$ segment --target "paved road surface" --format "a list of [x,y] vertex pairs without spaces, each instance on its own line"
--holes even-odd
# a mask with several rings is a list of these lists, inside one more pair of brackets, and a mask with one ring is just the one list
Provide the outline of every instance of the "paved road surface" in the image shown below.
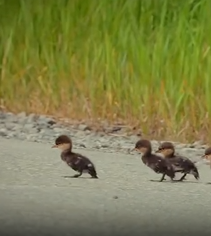
[[186,235],[190,233],[194,235],[211,235],[211,185],[205,183],[211,181],[211,171],[207,165],[200,166],[201,181],[194,183],[194,179],[190,176],[188,183],[172,183],[168,182],[162,183],[150,182],[149,179],[159,179],[160,177],[144,166],[140,160],[140,156],[104,153],[95,151],[80,150],[80,152],[90,157],[96,165],[100,179],[96,180],[87,177],[76,179],[65,178],[62,176],[71,175],[75,173],[60,160],[59,150],[51,149],[51,145],[34,143],[14,140],[0,139],[0,157],[1,161],[0,170],[0,235],[57,235],[61,236],[66,235],[78,236],[87,235],[159,235]]

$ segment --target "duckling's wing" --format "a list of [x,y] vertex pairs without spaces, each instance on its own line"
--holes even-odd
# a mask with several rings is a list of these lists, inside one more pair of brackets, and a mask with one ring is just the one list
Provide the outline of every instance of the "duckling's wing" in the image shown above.
[[184,159],[183,162],[184,169],[187,171],[191,171],[189,172],[192,173],[197,179],[199,176],[198,169],[195,164],[195,163],[193,162],[189,159]]
[[67,165],[73,169],[73,170],[78,171],[80,166],[80,159],[76,156],[73,154],[70,155],[72,156],[67,156],[65,162],[66,160]]
[[195,165],[191,160],[186,157],[180,156],[175,156],[175,158],[173,158],[176,165],[177,163],[177,165],[182,167],[185,168],[189,168],[187,167],[191,168],[195,167]]
[[163,157],[155,155],[154,155],[152,159],[151,167],[155,172],[159,173],[163,171],[163,169],[164,169],[168,166],[168,162],[166,162],[166,161]]
[[163,166],[169,170],[173,170],[175,172],[180,171],[180,165],[179,167],[178,163],[175,162],[175,159],[173,162],[172,158],[164,158],[166,159],[162,158],[162,162],[161,162]]
[[156,172],[160,172],[162,164],[162,160],[158,159],[154,164],[153,166],[152,166],[154,171]]
[[95,170],[95,166],[93,162],[87,157],[78,153],[76,153],[76,154],[78,158],[79,160],[80,158],[81,165],[82,163],[84,168],[89,168],[87,169],[91,168],[94,168]]
[[181,168],[181,167],[183,160],[179,159],[181,158],[173,157],[175,158],[169,158],[168,161],[175,167],[173,168],[179,169],[177,168]]
[[159,165],[157,160],[153,155],[149,158],[148,158],[144,156],[142,156],[142,162],[151,169],[155,171],[156,172],[157,172],[159,167],[157,166]]

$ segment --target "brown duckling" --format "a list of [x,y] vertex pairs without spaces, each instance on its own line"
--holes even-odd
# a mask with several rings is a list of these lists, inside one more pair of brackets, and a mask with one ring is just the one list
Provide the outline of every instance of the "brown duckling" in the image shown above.
[[203,159],[207,159],[210,163],[210,169],[211,167],[211,147],[207,147],[209,148],[205,149],[204,155],[202,157]]
[[184,181],[187,174],[192,174],[195,178],[197,181],[199,178],[199,173],[197,168],[193,162],[189,159],[185,157],[176,155],[175,153],[175,149],[174,145],[170,142],[164,142],[157,148],[159,149],[155,152],[158,153],[160,153],[166,158],[170,161],[174,168],[175,172],[185,173],[184,174],[179,180],[180,181]]
[[56,138],[55,143],[56,144],[51,147],[54,148],[58,148],[62,150],[61,157],[62,160],[67,163],[68,167],[69,166],[78,173],[73,176],[70,177],[75,178],[76,178],[80,177],[83,173],[87,172],[93,178],[98,178],[96,170],[94,164],[86,157],[80,154],[72,152],[72,141],[68,136],[64,135],[60,135],[60,136]]
[[170,177],[172,181],[175,176],[175,173],[173,167],[169,161],[162,157],[152,153],[152,149],[151,142],[148,140],[142,139],[144,140],[139,140],[135,145],[135,150],[136,150],[141,153],[142,153],[142,159],[143,163],[153,170],[156,173],[161,173],[162,175],[162,177],[159,182],[162,182],[165,178],[166,175]]

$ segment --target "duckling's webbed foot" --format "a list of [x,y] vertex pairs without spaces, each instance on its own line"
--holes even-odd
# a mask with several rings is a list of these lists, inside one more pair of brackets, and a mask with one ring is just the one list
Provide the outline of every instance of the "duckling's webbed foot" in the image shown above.
[[91,175],[91,179],[92,178],[98,179],[98,176],[96,175]]
[[163,182],[163,180],[166,180],[165,177],[166,174],[163,174],[162,178],[159,180],[149,180],[152,182]]
[[74,178],[77,178],[81,176],[82,174],[82,172],[78,173],[80,174],[76,174],[70,177]]

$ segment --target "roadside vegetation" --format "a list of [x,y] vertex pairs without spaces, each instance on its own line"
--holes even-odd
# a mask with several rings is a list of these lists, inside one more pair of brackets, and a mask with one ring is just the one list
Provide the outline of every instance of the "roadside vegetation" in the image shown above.
[[112,122],[120,120],[141,128],[144,133],[154,138],[163,138],[184,141],[202,140],[211,141],[211,49],[211,0],[205,0],[99,0],[54,0],[48,1],[34,0],[2,0],[0,8],[0,59],[1,63],[0,80],[0,91],[1,107],[14,112],[22,111],[54,115],[58,117],[67,117],[73,119],[84,119],[96,122],[102,119]]

